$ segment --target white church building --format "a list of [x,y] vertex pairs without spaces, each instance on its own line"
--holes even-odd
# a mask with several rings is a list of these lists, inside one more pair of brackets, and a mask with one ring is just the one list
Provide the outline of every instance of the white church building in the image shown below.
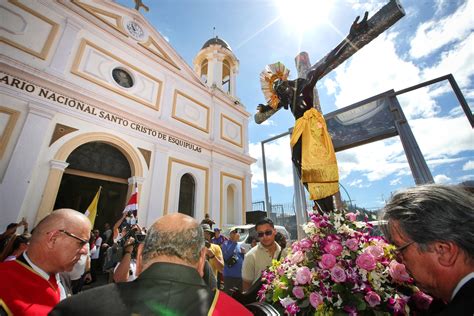
[[25,216],[31,227],[55,209],[66,207],[84,212],[98,190],[102,186],[95,226],[101,229],[106,222],[112,224],[119,218],[134,187],[138,185],[139,223],[148,226],[162,215],[179,212],[191,215],[200,221],[207,212],[218,226],[245,223],[245,212],[251,209],[251,178],[250,165],[255,162],[248,152],[248,122],[250,115],[237,97],[236,84],[239,62],[228,44],[218,37],[209,39],[197,53],[193,67],[189,66],[162,36],[138,11],[126,8],[109,0],[0,0],[0,230]]

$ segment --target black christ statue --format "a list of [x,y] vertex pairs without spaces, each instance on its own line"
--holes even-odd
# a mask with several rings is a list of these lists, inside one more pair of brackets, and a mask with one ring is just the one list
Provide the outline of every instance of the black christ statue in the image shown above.
[[366,12],[363,19],[359,22],[359,15],[352,24],[348,36],[327,55],[324,61],[309,71],[306,77],[293,80],[287,80],[288,72],[281,63],[270,65],[261,75],[262,83],[268,87],[273,98],[267,105],[260,104],[257,108],[258,112],[263,113],[281,108],[290,109],[294,116],[296,122],[291,140],[292,150],[292,161],[295,166],[299,176],[306,188],[310,193],[310,198],[315,201],[315,207],[325,212],[334,210],[332,195],[338,192],[338,175],[336,159],[332,143],[323,117],[314,107],[313,91],[316,84],[329,67],[347,48],[358,35],[366,31],[368,13]]

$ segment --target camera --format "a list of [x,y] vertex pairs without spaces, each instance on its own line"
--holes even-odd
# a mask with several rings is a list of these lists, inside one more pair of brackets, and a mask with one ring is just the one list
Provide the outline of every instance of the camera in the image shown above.
[[131,238],[134,238],[135,242],[135,244],[139,244],[144,242],[146,235],[147,234],[143,234],[139,228],[140,227],[134,226],[129,226],[129,229],[122,239],[122,246],[124,246],[127,241]]

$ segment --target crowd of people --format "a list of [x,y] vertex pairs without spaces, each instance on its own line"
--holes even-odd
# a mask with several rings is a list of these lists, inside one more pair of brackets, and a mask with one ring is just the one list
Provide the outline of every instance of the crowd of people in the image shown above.
[[[241,243],[239,229],[232,229],[226,237],[208,215],[199,223],[191,217],[178,213],[163,216],[153,223],[148,231],[138,225],[131,215],[125,212],[112,228],[107,223],[102,234],[97,228],[92,230],[90,220],[83,214],[69,208],[54,211],[39,222],[29,235],[26,220],[8,225],[6,231],[0,235],[1,259],[0,314],[13,315],[132,315],[249,315],[261,310],[258,305],[243,305],[256,300],[254,290],[258,285],[263,271],[275,260],[279,260],[287,255],[286,240],[275,229],[272,221],[266,217],[255,224],[256,236],[251,236],[247,242],[254,244],[247,252]],[[385,237],[397,247],[395,251],[398,259],[404,263],[419,287],[435,297],[430,313],[440,315],[474,315],[474,195],[459,186],[437,185],[422,185],[395,193],[385,207],[382,217],[386,223],[383,228]],[[94,281],[100,273],[109,274],[109,284],[83,291],[83,285]],[[17,236],[16,231],[23,226],[25,231]]]

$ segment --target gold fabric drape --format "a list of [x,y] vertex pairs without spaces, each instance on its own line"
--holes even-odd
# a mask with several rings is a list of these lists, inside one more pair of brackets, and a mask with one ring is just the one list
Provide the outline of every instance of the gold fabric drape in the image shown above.
[[317,200],[334,194],[339,191],[338,178],[339,180],[337,163],[333,145],[329,134],[327,128],[325,120],[321,113],[314,108],[304,112],[304,115],[296,121],[290,142],[292,148],[302,136],[301,182],[307,183],[310,194],[310,199]]

